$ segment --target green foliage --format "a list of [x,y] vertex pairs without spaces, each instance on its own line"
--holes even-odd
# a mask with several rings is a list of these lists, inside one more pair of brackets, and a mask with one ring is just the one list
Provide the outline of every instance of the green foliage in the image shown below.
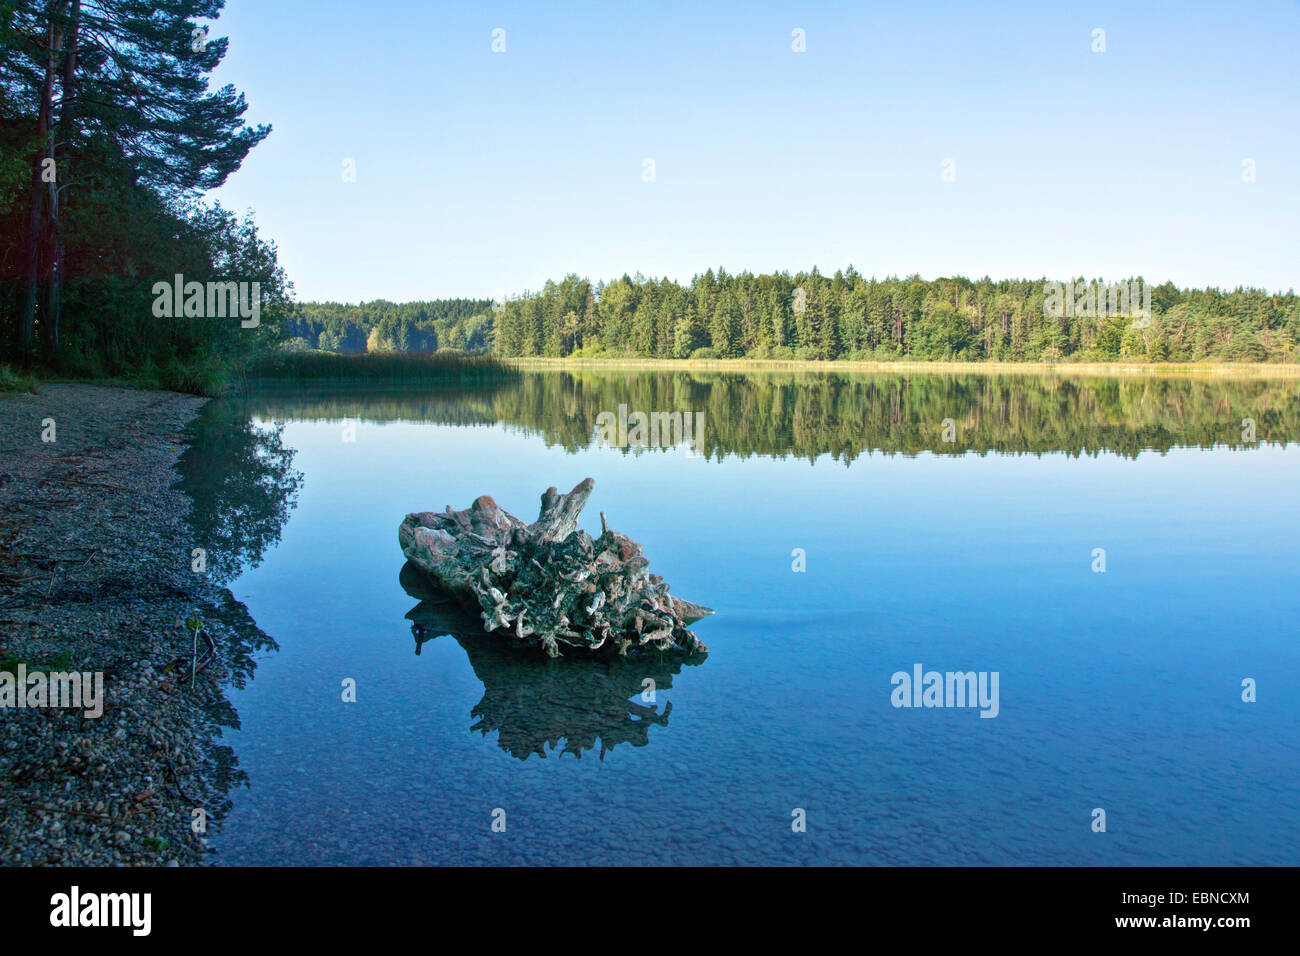
[[[198,543],[207,553],[207,570],[213,580],[225,584],[243,569],[259,565],[264,553],[277,542],[302,483],[302,474],[293,468],[294,451],[285,445],[282,424],[264,426],[250,420],[239,403],[225,397],[208,404],[201,416],[190,426],[188,443],[178,465],[181,477],[178,487],[194,502],[189,521]],[[187,627],[202,630],[203,622],[197,611]]]
[[0,86],[17,115],[35,117],[40,106],[41,86],[54,37],[56,65],[62,67],[68,37],[77,37],[71,89],[60,88],[53,120],[69,140],[68,158],[77,157],[78,174],[96,174],[102,170],[80,158],[87,144],[107,144],[145,187],[168,197],[187,196],[222,185],[254,146],[270,134],[269,126],[247,126],[243,117],[248,107],[242,94],[229,84],[210,91],[210,77],[226,55],[229,40],[214,35],[194,49],[192,38],[200,20],[216,20],[225,0],[80,0],[74,12],[68,3],[10,0],[3,6],[6,55],[0,61]]
[[286,336],[303,340],[308,348],[348,354],[371,352],[430,353],[443,349],[485,353],[492,347],[491,300],[450,299],[398,303],[381,300],[354,305],[329,302],[300,302],[287,317],[284,327]]
[[973,280],[957,277],[925,281],[918,277],[867,279],[851,267],[827,278],[818,272],[732,275],[710,269],[687,285],[635,276],[596,286],[574,275],[512,300],[494,318],[495,349],[502,356],[595,354],[588,343],[600,340],[600,354],[685,359],[706,348],[720,358],[919,360],[1026,362],[1118,361],[1300,361],[1300,296],[1240,288],[1227,293],[1215,289],[1182,291],[1168,283],[1151,289],[1152,322],[1139,328],[1131,317],[1045,314],[1046,280]]
[[38,660],[29,660],[20,656],[5,652],[0,652],[0,672],[8,673],[16,676],[19,665],[23,665],[29,675],[34,673],[65,672],[72,669],[73,661],[71,652],[67,650],[62,650],[49,657]]
[[1234,330],[1228,344],[1220,351],[1220,357],[1228,361],[1239,362],[1259,362],[1268,359],[1268,350],[1253,331],[1243,324]]
[[[226,53],[227,39],[214,36],[195,50],[190,42],[199,20],[212,21],[221,12],[222,0],[81,0],[77,3],[6,0],[0,4],[0,312],[0,338],[13,344],[13,359],[24,368],[31,362],[30,339],[41,339],[47,365],[55,374],[105,376],[211,394],[247,364],[276,347],[293,296],[272,244],[261,239],[252,220],[197,201],[201,192],[222,185],[270,128],[244,125],[245,99],[231,85],[209,91],[209,78]],[[244,328],[237,317],[164,317],[154,313],[155,283],[171,283],[178,273],[187,282],[230,281],[260,288],[260,326]],[[49,187],[33,188],[32,171],[52,161],[56,177]]]
[[511,377],[516,373],[492,355],[443,350],[432,354],[372,353],[357,355],[347,355],[318,351],[284,351],[264,359],[249,370],[248,379],[263,381],[352,382],[442,381],[469,384],[479,381],[488,382]]
[[27,392],[36,393],[36,379],[30,374],[14,371],[7,365],[0,364],[0,392]]

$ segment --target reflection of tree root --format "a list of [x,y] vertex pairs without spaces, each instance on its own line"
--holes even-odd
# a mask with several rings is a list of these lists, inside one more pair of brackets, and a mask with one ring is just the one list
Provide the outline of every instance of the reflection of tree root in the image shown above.
[[484,684],[484,696],[471,712],[471,730],[497,734],[499,747],[519,759],[554,751],[564,741],[562,752],[579,756],[599,743],[599,757],[622,742],[635,747],[648,746],[651,726],[667,726],[673,703],[665,700],[661,714],[658,704],[642,699],[642,693],[667,691],[682,666],[702,663],[706,654],[646,652],[636,656],[604,655],[573,655],[560,659],[547,659],[516,643],[503,641],[483,631],[475,615],[460,608],[445,589],[438,588],[410,562],[403,569],[400,580],[404,588],[421,602],[407,614],[418,654],[424,643],[440,635],[451,635],[465,651],[477,678]]

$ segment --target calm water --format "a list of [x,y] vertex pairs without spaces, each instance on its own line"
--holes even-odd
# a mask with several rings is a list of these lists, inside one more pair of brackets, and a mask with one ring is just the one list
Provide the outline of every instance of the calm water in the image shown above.
[[[700,375],[640,373],[530,374],[494,387],[252,395],[246,404],[211,405],[184,467],[199,536],[268,641],[255,654],[256,674],[230,693],[239,726],[225,735],[247,779],[214,841],[221,864],[1300,864],[1300,644],[1298,382],[893,375]],[[648,659],[621,666],[521,658],[491,642],[444,635],[417,647],[407,615],[419,601],[402,587],[397,525],[408,511],[466,507],[480,493],[530,521],[546,486],[567,490],[587,475],[596,481],[584,527],[599,532],[599,511],[637,542],[677,594],[718,609],[695,628],[711,653],[698,667]],[[999,672],[999,714],[983,720],[975,708],[894,708],[891,674],[924,670]],[[622,449],[591,440],[598,413],[628,410],[704,412],[704,441],[696,447]],[[640,700],[643,677],[658,685],[654,704]],[[1106,833],[1092,832],[1093,808],[1106,810]],[[1243,679],[1257,681],[1257,702],[1242,701]],[[356,703],[341,701],[344,679],[356,680]],[[1254,419],[1257,442],[1242,441],[1243,418]],[[792,832],[794,809],[806,811],[807,832]],[[505,810],[506,832],[492,832],[495,809]]]

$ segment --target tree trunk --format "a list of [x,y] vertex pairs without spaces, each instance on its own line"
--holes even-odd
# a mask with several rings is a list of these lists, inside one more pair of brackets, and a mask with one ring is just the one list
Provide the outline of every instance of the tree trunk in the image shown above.
[[60,90],[60,113],[57,127],[58,135],[52,138],[50,154],[56,161],[57,176],[50,184],[50,221],[52,256],[48,295],[48,307],[42,322],[42,332],[44,359],[47,363],[53,362],[58,350],[62,295],[64,280],[64,245],[62,236],[60,192],[67,189],[68,183],[62,182],[68,173],[66,160],[69,142],[73,132],[74,108],[77,60],[77,45],[81,0],[72,1]]
[[44,192],[41,187],[39,161],[32,172],[34,181],[29,202],[28,218],[24,235],[23,255],[24,259],[23,290],[17,328],[16,359],[21,366],[30,366],[33,336],[35,308],[38,283],[39,232],[42,218]]
[[[24,274],[22,307],[18,319],[17,359],[23,366],[30,365],[41,257],[41,232],[43,221],[45,193],[42,177],[42,160],[47,157],[39,150],[33,157],[31,187],[26,231],[24,237]],[[57,21],[62,2],[51,0],[47,6],[47,56],[45,74],[41,89],[37,130],[37,142],[48,143],[50,135],[53,91],[61,44]]]

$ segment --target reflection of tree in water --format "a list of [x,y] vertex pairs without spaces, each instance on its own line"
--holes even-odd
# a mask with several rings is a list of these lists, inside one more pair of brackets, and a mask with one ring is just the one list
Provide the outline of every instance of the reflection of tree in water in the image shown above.
[[225,584],[247,568],[259,566],[266,549],[278,542],[302,481],[302,474],[292,468],[294,452],[283,444],[283,425],[257,426],[241,403],[233,401],[212,401],[189,430],[190,444],[178,463],[182,477],[177,486],[194,502],[189,522],[195,534],[195,546],[206,549],[208,573],[214,581]]
[[[258,627],[245,605],[224,588],[217,588],[213,601],[204,608],[203,613],[209,628],[219,632],[222,662],[226,669],[225,680],[234,687],[243,688],[253,676],[257,655],[279,649],[275,640]],[[222,798],[219,804],[207,806],[212,819],[221,820],[229,811],[233,803],[225,795],[235,786],[248,785],[248,776],[238,765],[238,760],[231,746],[216,743],[214,738],[209,744],[206,755],[210,765],[212,783]],[[224,693],[211,698],[202,706],[217,728],[239,729],[241,725],[237,712]]]
[[[573,452],[591,446],[598,414],[626,405],[629,411],[704,413],[703,452],[708,458],[791,455],[812,460],[826,453],[847,464],[865,453],[963,455],[968,453],[1097,455],[1106,452],[1133,458],[1147,449],[1164,452],[1176,447],[1227,447],[1250,451],[1270,442],[1287,443],[1300,433],[1300,409],[1295,378],[1137,375],[928,373],[919,371],[836,372],[828,362],[828,371],[717,372],[602,369],[530,372],[517,379],[471,389],[444,388],[435,393],[417,388],[298,394],[259,389],[250,399],[265,417],[326,418],[361,417],[369,421],[417,420],[453,424],[506,423]],[[1243,418],[1255,421],[1258,443],[1242,439]],[[954,420],[956,441],[943,441],[942,422]],[[625,455],[662,449],[626,447]]]
[[[292,468],[294,452],[283,444],[283,426],[263,427],[255,424],[241,401],[211,401],[187,431],[189,444],[178,465],[181,477],[176,486],[193,501],[189,521],[195,546],[205,550],[209,587],[201,598],[202,616],[218,643],[227,683],[242,689],[253,676],[258,654],[279,649],[275,641],[258,627],[246,608],[223,586],[247,568],[259,565],[267,549],[278,542],[304,476]],[[230,800],[224,797],[232,787],[248,783],[231,746],[216,743],[215,736],[206,749],[213,783],[224,798],[219,805],[206,808],[214,819],[221,819],[230,809]],[[225,695],[218,694],[204,708],[217,728],[240,728],[239,716]]]
[[547,746],[554,751],[562,738],[566,742],[561,752],[579,756],[600,742],[599,758],[622,742],[639,748],[648,745],[651,726],[666,726],[673,705],[667,701],[661,714],[657,704],[645,704],[640,700],[650,678],[656,691],[668,689],[682,666],[702,664],[705,655],[690,656],[649,653],[634,657],[595,658],[572,655],[551,660],[531,649],[512,647],[498,636],[484,631],[480,621],[408,563],[398,579],[407,593],[421,601],[405,616],[411,620],[417,655],[424,642],[447,633],[466,651],[476,676],[484,685],[484,697],[470,712],[479,721],[470,727],[486,735],[497,731],[499,747],[522,761],[535,754],[545,758]]

